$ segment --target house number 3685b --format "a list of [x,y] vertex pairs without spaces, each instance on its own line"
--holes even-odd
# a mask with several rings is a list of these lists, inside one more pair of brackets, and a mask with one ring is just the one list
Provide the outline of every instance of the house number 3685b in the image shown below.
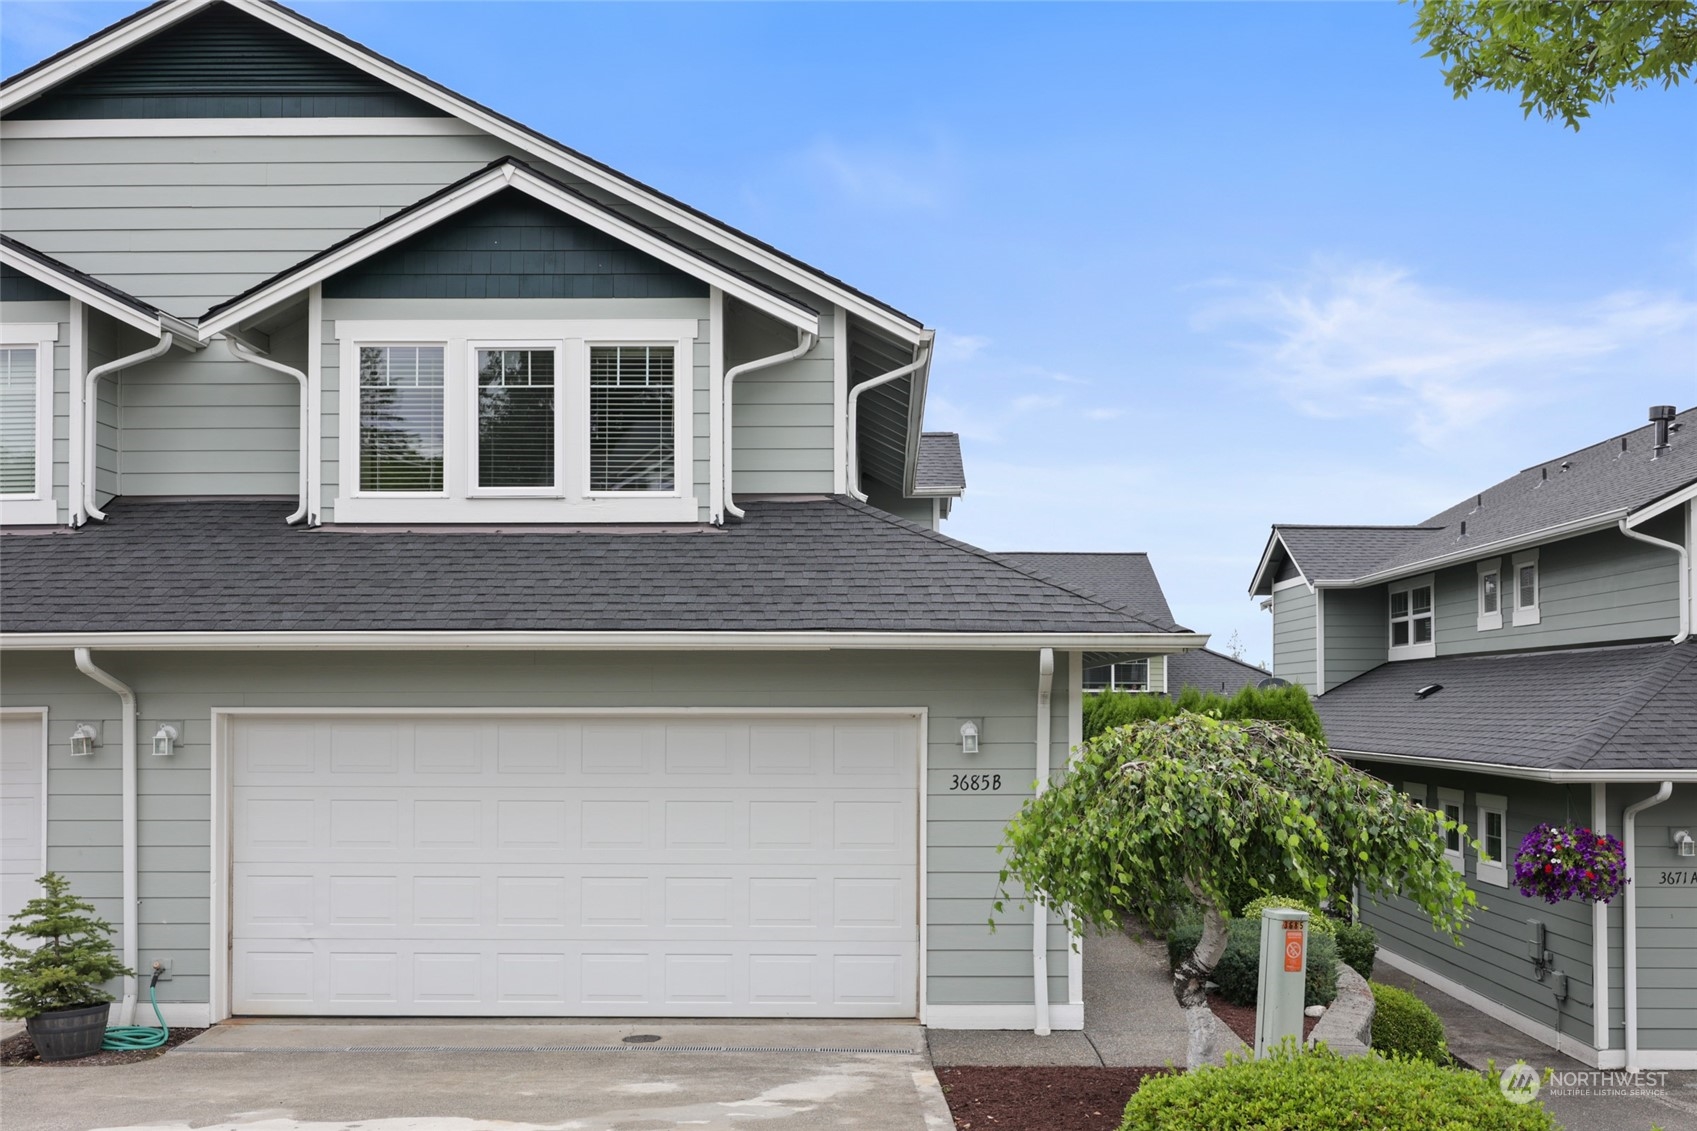
[[975,792],[1000,790],[1002,782],[1002,774],[952,774],[951,779],[950,790]]

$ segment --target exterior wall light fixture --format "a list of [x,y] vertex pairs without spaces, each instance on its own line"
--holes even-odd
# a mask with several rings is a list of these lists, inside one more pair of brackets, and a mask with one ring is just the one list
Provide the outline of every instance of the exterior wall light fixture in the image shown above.
[[88,723],[79,723],[70,736],[71,752],[73,756],[91,756],[100,744],[99,731],[95,725]]
[[973,721],[969,720],[962,724],[960,729],[961,741],[961,747],[963,755],[975,755],[979,753],[980,746],[978,725]]
[[162,724],[156,732],[153,738],[152,753],[156,756],[168,756],[173,754],[175,745],[179,737],[179,731],[177,727],[169,724]]

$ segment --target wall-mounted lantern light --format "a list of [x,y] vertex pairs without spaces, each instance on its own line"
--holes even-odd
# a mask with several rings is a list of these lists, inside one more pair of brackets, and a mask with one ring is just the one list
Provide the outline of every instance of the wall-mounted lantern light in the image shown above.
[[1697,842],[1688,830],[1677,830],[1672,835],[1679,857],[1692,857],[1697,856]]
[[967,755],[975,755],[979,753],[980,744],[978,727],[975,722],[968,720],[962,724],[960,730],[962,754]]
[[89,723],[79,723],[70,736],[71,752],[73,756],[91,756],[100,744],[98,727]]
[[178,728],[168,724],[162,724],[154,734],[152,753],[156,756],[168,756],[172,754],[174,746],[179,736]]

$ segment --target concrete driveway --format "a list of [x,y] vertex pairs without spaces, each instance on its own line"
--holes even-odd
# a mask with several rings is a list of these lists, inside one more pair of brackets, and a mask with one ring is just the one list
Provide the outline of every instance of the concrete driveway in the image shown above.
[[[911,1023],[674,1023],[644,1021],[626,1024],[494,1023],[245,1023],[221,1026],[156,1060],[111,1068],[35,1067],[3,1070],[4,1116],[6,1127],[42,1131],[237,1129],[251,1131],[656,1131],[663,1129],[790,1131],[828,1127],[889,1131],[947,1131],[953,1125],[925,1052],[923,1029]],[[626,1044],[625,1036],[659,1034],[658,1042]]]

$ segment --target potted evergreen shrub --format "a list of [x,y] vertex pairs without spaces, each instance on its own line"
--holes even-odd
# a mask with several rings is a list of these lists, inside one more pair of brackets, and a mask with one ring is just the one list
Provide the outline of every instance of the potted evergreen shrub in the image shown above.
[[124,966],[112,946],[110,924],[94,915],[94,906],[72,895],[68,879],[52,871],[39,879],[44,893],[24,905],[0,937],[0,989],[5,994],[0,1016],[22,1018],[42,1060],[62,1060],[91,1055],[101,1050],[112,995],[103,990],[103,982],[133,973]]

